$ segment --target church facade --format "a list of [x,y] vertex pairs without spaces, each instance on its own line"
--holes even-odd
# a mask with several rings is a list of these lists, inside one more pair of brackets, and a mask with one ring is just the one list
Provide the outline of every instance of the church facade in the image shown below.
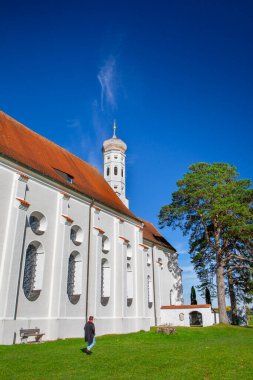
[[83,326],[87,316],[94,315],[96,323],[97,335],[112,333],[124,333],[148,329],[153,325],[164,323],[163,306],[183,305],[181,270],[178,266],[178,253],[151,224],[137,217],[129,210],[126,195],[126,175],[125,170],[126,144],[116,137],[116,125],[112,138],[105,141],[103,145],[104,165],[104,177],[92,166],[50,141],[32,131],[4,113],[0,111],[0,205],[1,209],[0,220],[0,344],[20,343],[20,329],[39,328],[44,335],[44,340],[53,340],[62,338],[83,336]]

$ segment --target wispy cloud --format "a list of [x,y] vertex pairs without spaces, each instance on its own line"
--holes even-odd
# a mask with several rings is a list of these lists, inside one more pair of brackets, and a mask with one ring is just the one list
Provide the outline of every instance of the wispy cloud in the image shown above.
[[103,112],[105,103],[113,109],[117,109],[116,94],[117,83],[116,78],[116,61],[114,57],[109,57],[105,62],[103,66],[101,67],[97,76],[98,79],[101,86],[101,109]]
[[116,68],[116,56],[110,55],[99,68],[97,75],[97,79],[101,85],[100,100],[99,99],[99,94],[93,101],[91,105],[91,119],[85,127],[79,119],[66,120],[67,128],[72,131],[69,135],[69,139],[67,149],[99,169],[102,174],[103,170],[103,160],[101,152],[103,141],[111,137],[113,131],[112,129],[113,125],[114,113],[117,107],[117,91],[119,87],[119,77]]

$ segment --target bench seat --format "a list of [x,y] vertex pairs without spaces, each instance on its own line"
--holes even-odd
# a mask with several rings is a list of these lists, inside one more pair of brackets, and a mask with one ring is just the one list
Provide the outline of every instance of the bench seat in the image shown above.
[[27,339],[30,337],[35,337],[35,341],[38,342],[40,341],[43,335],[45,335],[44,333],[40,333],[40,329],[36,328],[32,329],[20,329],[20,333],[21,341],[27,343]]

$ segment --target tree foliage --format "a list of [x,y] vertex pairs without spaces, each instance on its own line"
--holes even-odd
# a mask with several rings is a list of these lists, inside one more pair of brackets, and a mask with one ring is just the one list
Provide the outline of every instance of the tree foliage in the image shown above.
[[197,305],[196,292],[194,286],[192,286],[191,289],[191,305]]
[[206,287],[205,290],[205,298],[206,304],[212,304],[211,299],[211,295],[208,287]]
[[253,211],[252,207],[253,199],[253,193],[250,180],[239,180],[235,167],[225,163],[216,163],[212,164],[202,163],[197,163],[192,165],[182,179],[177,182],[178,190],[172,194],[172,202],[161,209],[159,217],[161,226],[170,226],[174,228],[180,228],[184,234],[189,236],[190,255],[198,275],[206,286],[212,286],[211,277],[216,280],[216,288],[221,322],[228,323],[226,312],[225,295],[227,278],[230,272],[235,277],[242,277],[243,270],[252,273],[252,253]]

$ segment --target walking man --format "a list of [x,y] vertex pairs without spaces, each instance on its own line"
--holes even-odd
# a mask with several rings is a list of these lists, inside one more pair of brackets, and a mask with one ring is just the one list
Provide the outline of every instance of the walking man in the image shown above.
[[90,316],[88,322],[87,321],[84,327],[85,336],[85,340],[87,343],[87,347],[84,351],[88,354],[90,354],[92,353],[91,349],[95,344],[96,343],[95,338],[95,332],[94,317],[92,316]]

